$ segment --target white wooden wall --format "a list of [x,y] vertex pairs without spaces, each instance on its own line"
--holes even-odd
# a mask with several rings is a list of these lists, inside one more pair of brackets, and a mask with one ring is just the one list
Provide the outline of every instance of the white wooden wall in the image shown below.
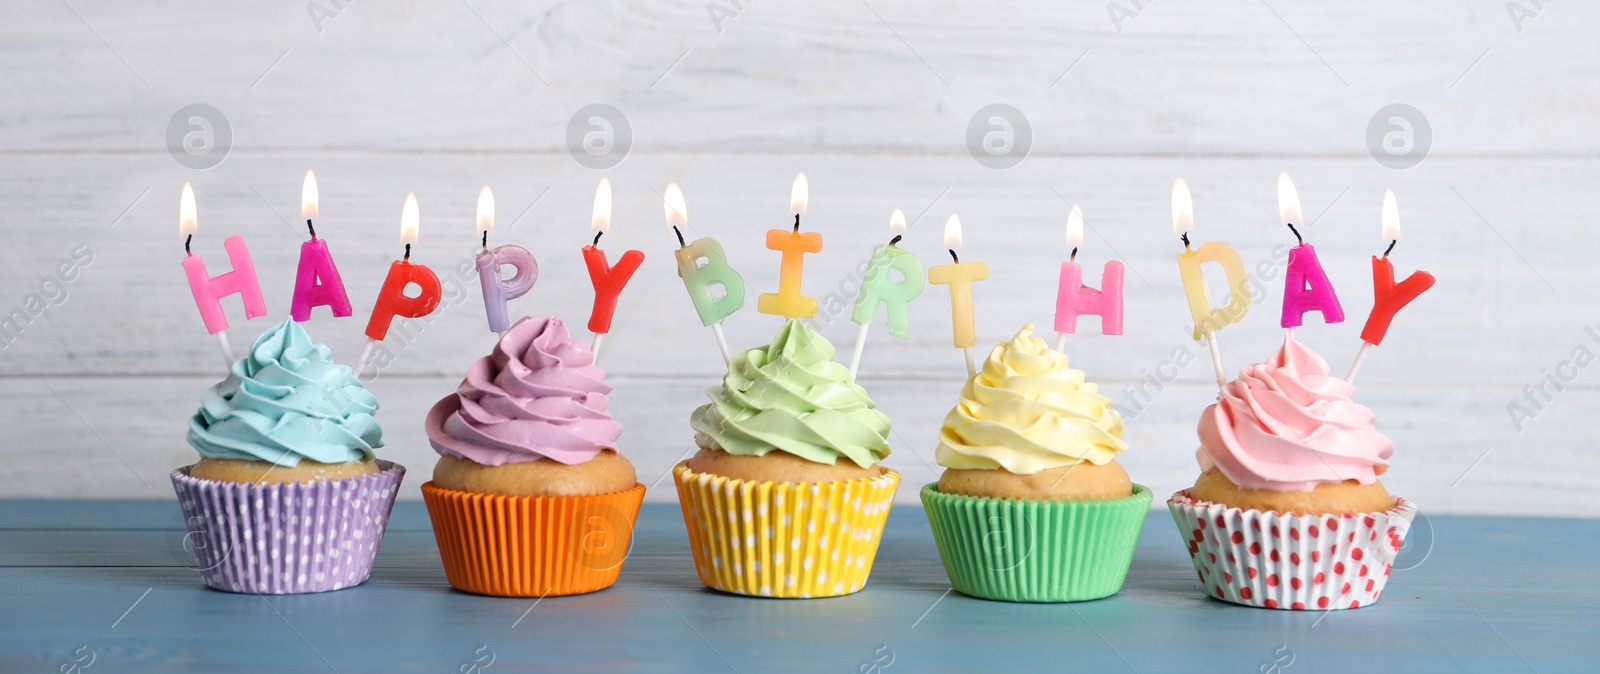
[[[1363,369],[1358,394],[1398,446],[1388,485],[1430,511],[1599,515],[1600,462],[1593,421],[1600,408],[1600,368],[1584,368],[1519,432],[1505,407],[1579,349],[1600,353],[1583,328],[1600,324],[1595,296],[1600,132],[1599,9],[1581,3],[1520,4],[1516,21],[1503,0],[1315,3],[1304,0],[1128,1],[1119,27],[1104,2],[748,1],[718,28],[702,1],[352,2],[318,25],[296,2],[7,2],[0,28],[0,207],[0,310],[21,306],[60,262],[85,245],[94,258],[0,356],[0,497],[171,497],[166,472],[194,458],[182,435],[201,390],[222,375],[214,341],[204,333],[178,265],[177,196],[185,179],[195,183],[201,216],[196,250],[220,265],[225,234],[247,237],[273,314],[246,323],[236,300],[229,303],[237,349],[287,313],[302,227],[296,225],[300,177],[309,166],[322,178],[321,235],[330,242],[357,305],[358,318],[316,317],[307,327],[348,363],[361,349],[364,319],[396,244],[400,204],[409,190],[422,201],[422,239],[414,258],[446,276],[473,252],[472,214],[479,186],[494,186],[501,211],[495,241],[521,243],[541,258],[540,283],[513,311],[559,314],[581,327],[592,295],[580,259],[595,181],[608,174],[617,187],[610,251],[639,248],[650,256],[626,292],[604,355],[626,450],[650,485],[692,444],[686,416],[724,369],[676,278],[656,191],[674,179],[687,191],[693,234],[717,236],[756,293],[774,288],[778,255],[762,247],[762,230],[786,226],[790,179],[805,170],[813,192],[807,227],[825,233],[825,251],[806,260],[807,294],[836,291],[885,233],[891,208],[922,215],[904,245],[931,263],[941,259],[941,223],[954,210],[966,224],[964,259],[989,261],[994,274],[975,291],[981,342],[994,343],[1028,321],[1049,325],[1067,201],[1082,202],[1092,231],[1080,259],[1095,268],[1113,255],[1128,263],[1126,336],[1078,335],[1067,353],[1114,397],[1181,349],[1198,357],[1128,423],[1130,473],[1164,495],[1194,479],[1195,421],[1216,392],[1202,346],[1189,340],[1167,203],[1174,176],[1194,187],[1199,239],[1231,242],[1253,266],[1289,237],[1277,224],[1274,177],[1289,170],[1316,225],[1309,231],[1352,319],[1299,333],[1341,370],[1350,362],[1371,297],[1368,257],[1379,250],[1378,206],[1384,188],[1398,191],[1405,230],[1396,265],[1434,271],[1440,284],[1406,310]],[[939,421],[955,400],[964,369],[949,341],[948,299],[934,286],[912,306],[913,339],[904,343],[874,332],[861,380],[895,424],[891,465],[906,474],[903,501],[936,476],[931,457]],[[389,457],[411,467],[410,498],[433,465],[420,418],[491,345],[475,283],[457,284],[442,311],[376,380]],[[1034,130],[1031,154],[1015,168],[995,171],[969,157],[965,131],[974,111],[997,102],[1020,108]],[[631,154],[607,172],[584,167],[566,149],[568,119],[592,102],[620,108],[634,132]],[[229,156],[209,171],[181,166],[167,150],[168,119],[193,102],[223,110],[235,136]],[[1409,170],[1388,169],[1369,154],[1366,125],[1380,107],[1408,103],[1425,113],[1434,137],[1428,158]],[[1222,338],[1229,371],[1267,357],[1278,342],[1279,275],[1269,298]],[[737,347],[764,342],[780,321],[755,313],[752,300],[726,327]],[[855,328],[841,315],[824,333],[847,351]],[[648,498],[675,499],[666,480]]]

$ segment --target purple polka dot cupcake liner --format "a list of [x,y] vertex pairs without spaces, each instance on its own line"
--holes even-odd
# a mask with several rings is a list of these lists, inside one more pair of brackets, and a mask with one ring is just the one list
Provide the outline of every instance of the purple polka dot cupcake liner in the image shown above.
[[1288,610],[1324,610],[1360,608],[1378,602],[1417,511],[1415,504],[1398,496],[1392,509],[1381,512],[1338,515],[1304,515],[1246,510],[1192,498],[1187,491],[1179,491],[1167,502],[1206,593],[1220,600],[1248,606]]
[[370,576],[405,468],[393,462],[378,460],[378,474],[343,479],[277,484],[237,483],[191,478],[188,466],[170,473],[188,529],[187,541],[193,549],[204,584],[220,591],[261,594],[303,594],[338,590],[365,582]]

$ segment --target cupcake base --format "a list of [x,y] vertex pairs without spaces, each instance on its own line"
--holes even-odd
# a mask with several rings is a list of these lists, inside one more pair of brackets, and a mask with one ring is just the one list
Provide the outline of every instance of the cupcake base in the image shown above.
[[710,588],[735,594],[783,598],[810,598],[840,596],[859,591],[867,582],[900,479],[898,472],[886,469],[876,477],[817,483],[756,482],[691,471],[686,460],[672,469],[698,576]]
[[631,546],[633,529],[646,488],[641,484],[610,494],[574,496],[516,496],[485,494],[440,488],[431,481],[421,486],[449,583],[457,589],[478,594],[509,597],[564,596],[598,591],[614,585]]
[[936,482],[924,486],[920,492],[941,558],[955,591],[985,599],[1019,602],[1068,602],[1094,600],[1113,595],[1122,587],[1153,497],[1149,489],[1135,483],[1130,497],[1088,501],[1002,499],[940,493]]
[[229,592],[263,594],[302,594],[337,590],[363,583],[369,578],[405,468],[393,462],[378,460],[378,474],[332,480],[271,484],[206,480],[189,476],[189,466],[171,472],[171,478],[188,527],[187,541],[193,547],[203,581],[211,588]]
[[1224,601],[1248,606],[1291,610],[1360,608],[1378,601],[1417,509],[1414,503],[1399,497],[1388,511],[1343,515],[1299,515],[1243,509],[1195,499],[1187,489],[1176,493],[1167,503],[1207,594]]

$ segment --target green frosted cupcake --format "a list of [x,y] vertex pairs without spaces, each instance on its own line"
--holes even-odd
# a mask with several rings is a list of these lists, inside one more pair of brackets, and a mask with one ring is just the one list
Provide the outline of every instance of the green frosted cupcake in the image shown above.
[[936,460],[946,469],[939,482],[926,485],[920,493],[945,567],[956,591],[987,599],[1026,602],[1061,602],[1100,599],[1120,590],[1153,496],[1147,488],[1134,484],[1114,458],[1124,450],[1122,419],[1096,385],[1085,381],[1083,372],[1069,367],[1066,356],[1049,348],[1027,325],[1010,341],[996,346],[981,370],[964,385],[961,400],[944,420]]

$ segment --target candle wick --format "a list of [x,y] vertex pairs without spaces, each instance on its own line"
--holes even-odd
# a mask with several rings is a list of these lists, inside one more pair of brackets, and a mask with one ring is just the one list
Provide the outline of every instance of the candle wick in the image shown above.
[[1075,262],[1075,259],[1078,253],[1078,247],[1074,247],[1071,252],[1069,260]]
[[598,246],[598,243],[605,230],[598,230],[596,234],[591,245],[594,246]]
[[307,218],[306,223],[312,239],[316,240],[317,236],[313,224],[312,219]]
[[1286,223],[1287,226],[1296,237],[1298,243],[1303,245],[1304,243],[1303,239],[1298,231],[1292,223]]
[[681,248],[687,247],[686,246],[683,235],[677,226],[673,225],[672,227],[673,231],[676,236]]
[[953,262],[959,264],[959,257],[954,249],[947,249],[952,258]]
[[1387,258],[1397,244],[1399,240],[1394,238],[1384,252],[1383,254],[1383,258]]
[[405,244],[404,260],[408,262],[411,252],[411,246],[410,242]]
[[800,225],[800,214],[796,212],[795,219],[793,229],[793,233],[798,233]]
[[186,254],[192,255],[192,251],[189,249],[192,241],[193,235],[192,233],[187,236],[185,240],[184,247]]
[[892,247],[896,246],[902,239],[902,235],[896,234],[891,240],[888,245]]
[[1180,239],[1187,249],[1191,247],[1189,237],[1187,232],[1185,232],[1180,234]]
[[487,242],[488,230],[485,230],[482,234],[482,246],[485,251],[487,250]]

